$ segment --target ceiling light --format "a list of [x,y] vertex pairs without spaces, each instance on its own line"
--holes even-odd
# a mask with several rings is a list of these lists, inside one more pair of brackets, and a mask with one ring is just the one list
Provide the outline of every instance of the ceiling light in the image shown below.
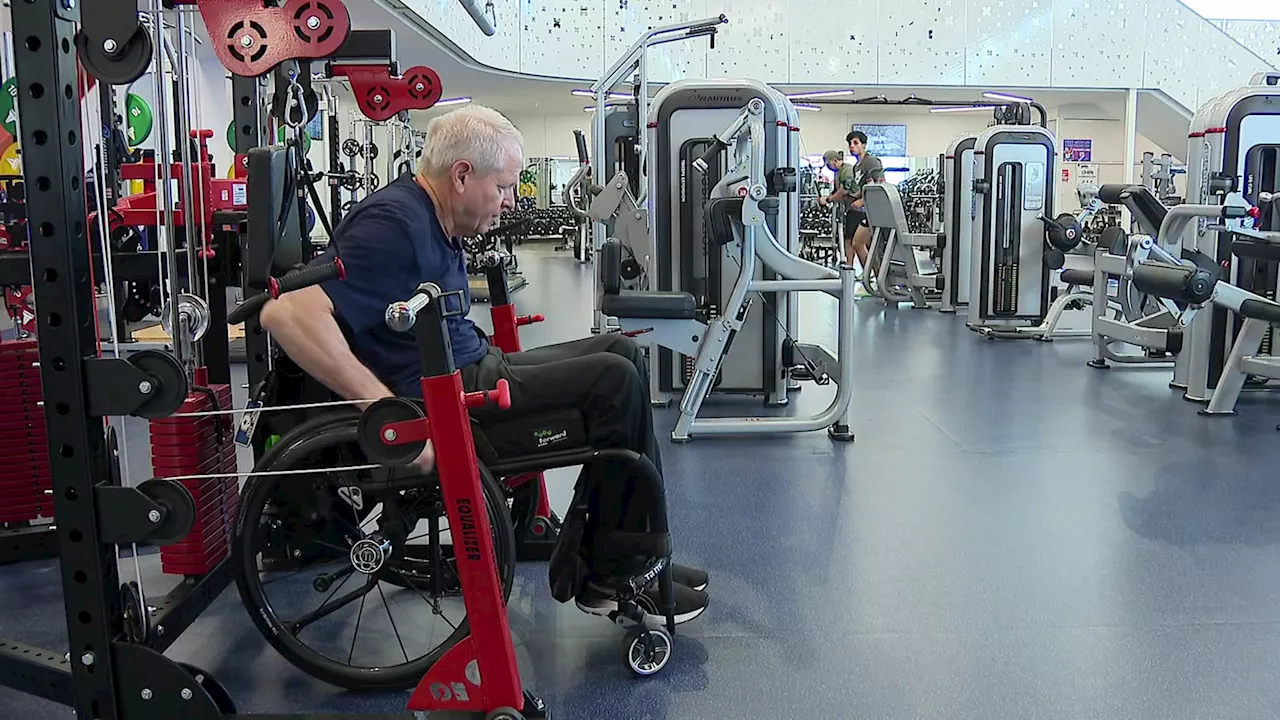
[[583,97],[593,98],[595,97],[594,93],[589,90],[583,89],[575,89],[571,91],[572,95]]
[[798,110],[812,111],[819,112],[823,109],[820,106],[812,104],[804,103],[794,103],[794,107]]
[[472,97],[456,97],[458,98],[443,99],[435,103],[434,107],[438,107],[464,104],[472,102]]
[[804,92],[786,95],[788,99],[794,100],[813,99],[839,97],[848,97],[854,95],[854,89],[845,89],[841,90],[834,90],[822,91]]
[[995,92],[984,92],[982,97],[990,99],[1008,102],[1025,103],[1030,103],[1034,102],[1032,99],[1018,96]]
[[[594,112],[597,110],[596,106],[587,106],[583,108],[583,111],[589,113]],[[607,104],[603,107],[607,110],[612,109],[617,106],[611,104]]]
[[955,113],[964,112],[987,111],[991,111],[999,107],[994,105],[980,105],[976,106],[939,107],[930,108],[930,113]]

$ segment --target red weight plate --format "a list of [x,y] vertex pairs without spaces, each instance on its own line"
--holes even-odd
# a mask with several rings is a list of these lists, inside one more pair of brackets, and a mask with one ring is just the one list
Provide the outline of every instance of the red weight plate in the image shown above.
[[199,461],[176,458],[178,459],[159,458],[153,459],[153,473],[154,477],[182,478],[188,476],[208,475],[226,472],[235,472],[234,465],[228,470],[222,470],[235,454],[230,453],[219,458],[212,458],[206,461]]
[[41,437],[47,437],[47,429],[44,423],[40,423],[25,421],[19,422],[0,422],[0,439],[9,436],[27,434],[37,434]]
[[20,522],[26,520],[32,520],[38,518],[52,518],[55,514],[53,503],[41,504],[33,504],[34,501],[25,501],[20,504],[10,503],[0,504],[0,523]]
[[11,507],[19,507],[34,504],[47,503],[52,504],[54,500],[53,495],[46,495],[46,489],[31,487],[19,490],[0,490],[0,508]]
[[152,458],[153,468],[163,468],[172,474],[174,467],[194,468],[187,471],[187,474],[198,474],[204,469],[208,472],[216,472],[212,468],[217,467],[235,454],[234,448],[224,448],[218,449],[211,448],[198,454],[186,453],[173,454],[164,452],[155,453]]
[[220,532],[214,532],[206,535],[205,541],[197,542],[186,539],[176,544],[164,547],[161,551],[167,556],[167,560],[193,560],[205,556],[211,552],[228,549],[229,545],[229,536],[224,527]]
[[228,556],[229,543],[225,540],[204,549],[199,554],[181,553],[171,551],[172,546],[161,548],[162,571],[167,574],[192,575],[202,575],[209,572]]
[[13,480],[20,480],[52,474],[49,464],[49,456],[42,459],[25,459],[17,464],[6,462],[4,466],[0,466],[0,479]]
[[223,519],[219,518],[217,520],[209,523],[202,527],[193,527],[192,531],[185,537],[181,544],[185,546],[189,543],[206,548],[221,540],[226,539],[228,534],[226,523]]
[[30,469],[25,469],[22,471],[9,473],[5,475],[0,476],[0,486],[9,486],[18,483],[41,483],[51,487],[52,477],[51,473],[46,469],[42,470],[38,468]]

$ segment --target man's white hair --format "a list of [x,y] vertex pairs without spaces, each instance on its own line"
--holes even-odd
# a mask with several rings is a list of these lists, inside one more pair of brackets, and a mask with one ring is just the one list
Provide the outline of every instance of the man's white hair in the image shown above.
[[495,110],[480,105],[470,105],[433,118],[427,125],[424,147],[419,160],[418,173],[428,177],[444,176],[457,161],[464,160],[469,162],[479,174],[491,174],[504,168],[513,143],[520,149],[523,144],[523,136],[507,118]]

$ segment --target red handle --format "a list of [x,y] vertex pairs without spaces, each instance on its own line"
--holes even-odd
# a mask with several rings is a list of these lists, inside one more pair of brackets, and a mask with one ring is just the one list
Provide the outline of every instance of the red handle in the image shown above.
[[511,407],[511,401],[508,381],[504,379],[499,379],[494,390],[463,394],[466,408],[475,408],[493,404],[504,411]]
[[516,319],[516,326],[522,326],[542,322],[546,319],[542,314],[536,314],[534,315],[528,315],[518,316]]

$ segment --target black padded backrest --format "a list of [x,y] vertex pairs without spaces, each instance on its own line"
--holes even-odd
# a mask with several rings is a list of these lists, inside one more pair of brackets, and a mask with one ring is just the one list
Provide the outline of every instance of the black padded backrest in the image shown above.
[[732,221],[741,217],[743,198],[729,197],[718,197],[709,201],[706,210],[706,216],[709,237],[719,245],[726,245],[735,239],[732,227]]
[[1122,195],[1125,191],[1134,186],[1122,183],[1103,184],[1098,190],[1097,197],[1103,202],[1109,204],[1123,204]]
[[618,295],[621,289],[621,257],[622,253],[621,242],[615,238],[609,238],[602,245],[598,261],[601,284],[605,295]]

